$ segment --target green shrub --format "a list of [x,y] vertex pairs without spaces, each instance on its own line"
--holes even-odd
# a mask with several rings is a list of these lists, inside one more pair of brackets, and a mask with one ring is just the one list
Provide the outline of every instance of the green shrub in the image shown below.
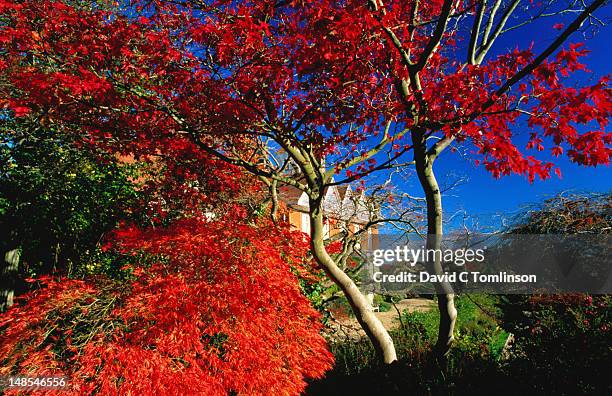
[[[456,301],[458,312],[455,343],[449,354],[444,369],[438,366],[430,351],[437,338],[439,313],[436,309],[425,312],[403,312],[401,326],[391,332],[400,361],[392,370],[381,365],[369,340],[331,342],[330,347],[336,358],[336,367],[326,378],[310,387],[310,395],[335,394],[338,388],[352,394],[453,394],[457,395],[489,393],[510,394],[522,393],[567,394],[611,394],[612,389],[608,374],[612,348],[610,335],[612,308],[612,296],[512,296],[460,295]],[[507,359],[501,359],[501,352],[510,331],[517,338]]]
[[392,302],[391,300],[392,296],[383,296],[376,294],[374,296],[373,304],[374,306],[378,306],[380,312],[388,312],[392,310],[393,308]]
[[389,373],[381,364],[370,341],[366,339],[330,342],[330,348],[336,359],[336,365],[333,371],[327,375],[325,382],[330,388],[324,391],[320,382],[311,387],[311,394],[332,394],[337,387],[347,387],[357,394],[375,393],[384,394],[402,389],[418,394],[432,394],[453,392],[460,386],[462,390],[470,391],[484,385],[483,376],[502,385],[506,381],[497,361],[501,348],[508,334],[498,327],[496,319],[490,316],[496,312],[496,296],[482,296],[462,296],[457,298],[458,317],[456,343],[448,358],[448,364],[444,371],[437,366],[431,354],[432,346],[437,338],[439,314],[438,310],[407,312],[402,313],[400,328],[390,331],[398,356],[403,360],[398,364],[397,373]]

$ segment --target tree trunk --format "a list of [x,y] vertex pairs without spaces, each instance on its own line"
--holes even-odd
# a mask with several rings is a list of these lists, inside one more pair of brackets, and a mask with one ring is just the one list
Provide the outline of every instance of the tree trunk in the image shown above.
[[[443,234],[442,211],[442,204],[441,193],[433,169],[433,158],[427,155],[425,142],[416,143],[414,153],[417,173],[421,185],[424,191],[427,205],[427,224],[428,234],[425,248],[440,251]],[[446,282],[437,282],[435,286],[440,314],[439,331],[435,351],[439,357],[444,357],[450,349],[454,340],[454,329],[457,315],[457,311],[454,304],[454,293],[450,284]],[[437,275],[444,274],[440,254],[434,254],[434,260],[428,263],[428,271]]]
[[6,252],[4,258],[3,268],[0,274],[0,284],[2,287],[0,290],[0,312],[4,311],[13,305],[16,283],[16,277],[18,272],[18,268],[20,256],[20,249],[13,249]]
[[356,318],[364,330],[385,364],[390,364],[396,361],[397,357],[393,341],[391,337],[380,320],[372,313],[372,308],[367,299],[361,292],[353,280],[340,268],[336,264],[325,248],[324,243],[324,232],[323,217],[320,205],[311,205],[310,211],[311,231],[311,246],[315,259],[324,270],[330,279],[339,286],[349,302],[351,306]]

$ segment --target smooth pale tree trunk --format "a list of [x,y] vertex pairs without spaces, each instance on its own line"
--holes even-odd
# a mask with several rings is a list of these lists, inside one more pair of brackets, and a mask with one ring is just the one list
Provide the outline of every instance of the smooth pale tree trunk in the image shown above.
[[[427,205],[427,223],[428,235],[426,243],[426,249],[440,249],[443,235],[443,218],[441,193],[433,169],[433,157],[427,156],[424,143],[415,147],[415,159],[417,174],[421,185],[424,191]],[[440,314],[439,331],[435,351],[438,357],[444,357],[450,349],[454,340],[454,330],[457,314],[454,302],[454,293],[450,284],[440,282],[435,284],[438,306]],[[428,271],[437,275],[444,274],[440,254],[434,254],[434,260],[428,263]]]
[[17,275],[20,257],[20,249],[13,249],[6,252],[4,257],[2,270],[0,274],[0,285],[2,285],[0,291],[0,312],[4,311],[13,305]]
[[384,363],[391,364],[397,360],[396,352],[392,338],[382,323],[372,311],[372,307],[368,300],[361,292],[353,280],[340,268],[336,264],[325,248],[324,243],[324,228],[323,217],[320,205],[312,204],[310,210],[311,232],[311,246],[314,258],[325,271],[328,276],[343,292],[350,304],[357,320],[373,344],[376,350],[381,357]]

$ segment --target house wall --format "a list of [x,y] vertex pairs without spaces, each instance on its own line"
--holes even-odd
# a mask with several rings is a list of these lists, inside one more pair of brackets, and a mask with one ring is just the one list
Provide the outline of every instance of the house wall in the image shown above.
[[297,230],[302,230],[302,217],[300,212],[294,211],[289,209],[289,222],[292,228],[296,229]]

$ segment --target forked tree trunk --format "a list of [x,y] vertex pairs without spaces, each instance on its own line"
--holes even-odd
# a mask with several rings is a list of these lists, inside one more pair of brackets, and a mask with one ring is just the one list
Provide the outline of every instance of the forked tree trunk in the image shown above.
[[361,292],[353,280],[340,268],[336,264],[325,248],[324,243],[324,232],[323,217],[320,205],[313,205],[310,210],[311,232],[311,246],[315,259],[324,270],[330,279],[341,289],[351,306],[357,320],[373,344],[379,355],[385,364],[390,364],[396,361],[397,357],[393,341],[385,327],[372,311],[371,306],[367,299]]
[[[443,218],[441,193],[433,169],[433,157],[428,157],[424,144],[415,146],[414,153],[417,173],[421,185],[424,191],[427,205],[427,225],[428,235],[425,248],[440,251],[443,233]],[[454,340],[454,330],[457,314],[454,302],[454,293],[450,284],[446,282],[436,282],[436,292],[440,317],[438,337],[435,350],[438,357],[444,357],[450,349]],[[440,254],[434,254],[434,260],[428,263],[428,271],[437,275],[444,274]]]

